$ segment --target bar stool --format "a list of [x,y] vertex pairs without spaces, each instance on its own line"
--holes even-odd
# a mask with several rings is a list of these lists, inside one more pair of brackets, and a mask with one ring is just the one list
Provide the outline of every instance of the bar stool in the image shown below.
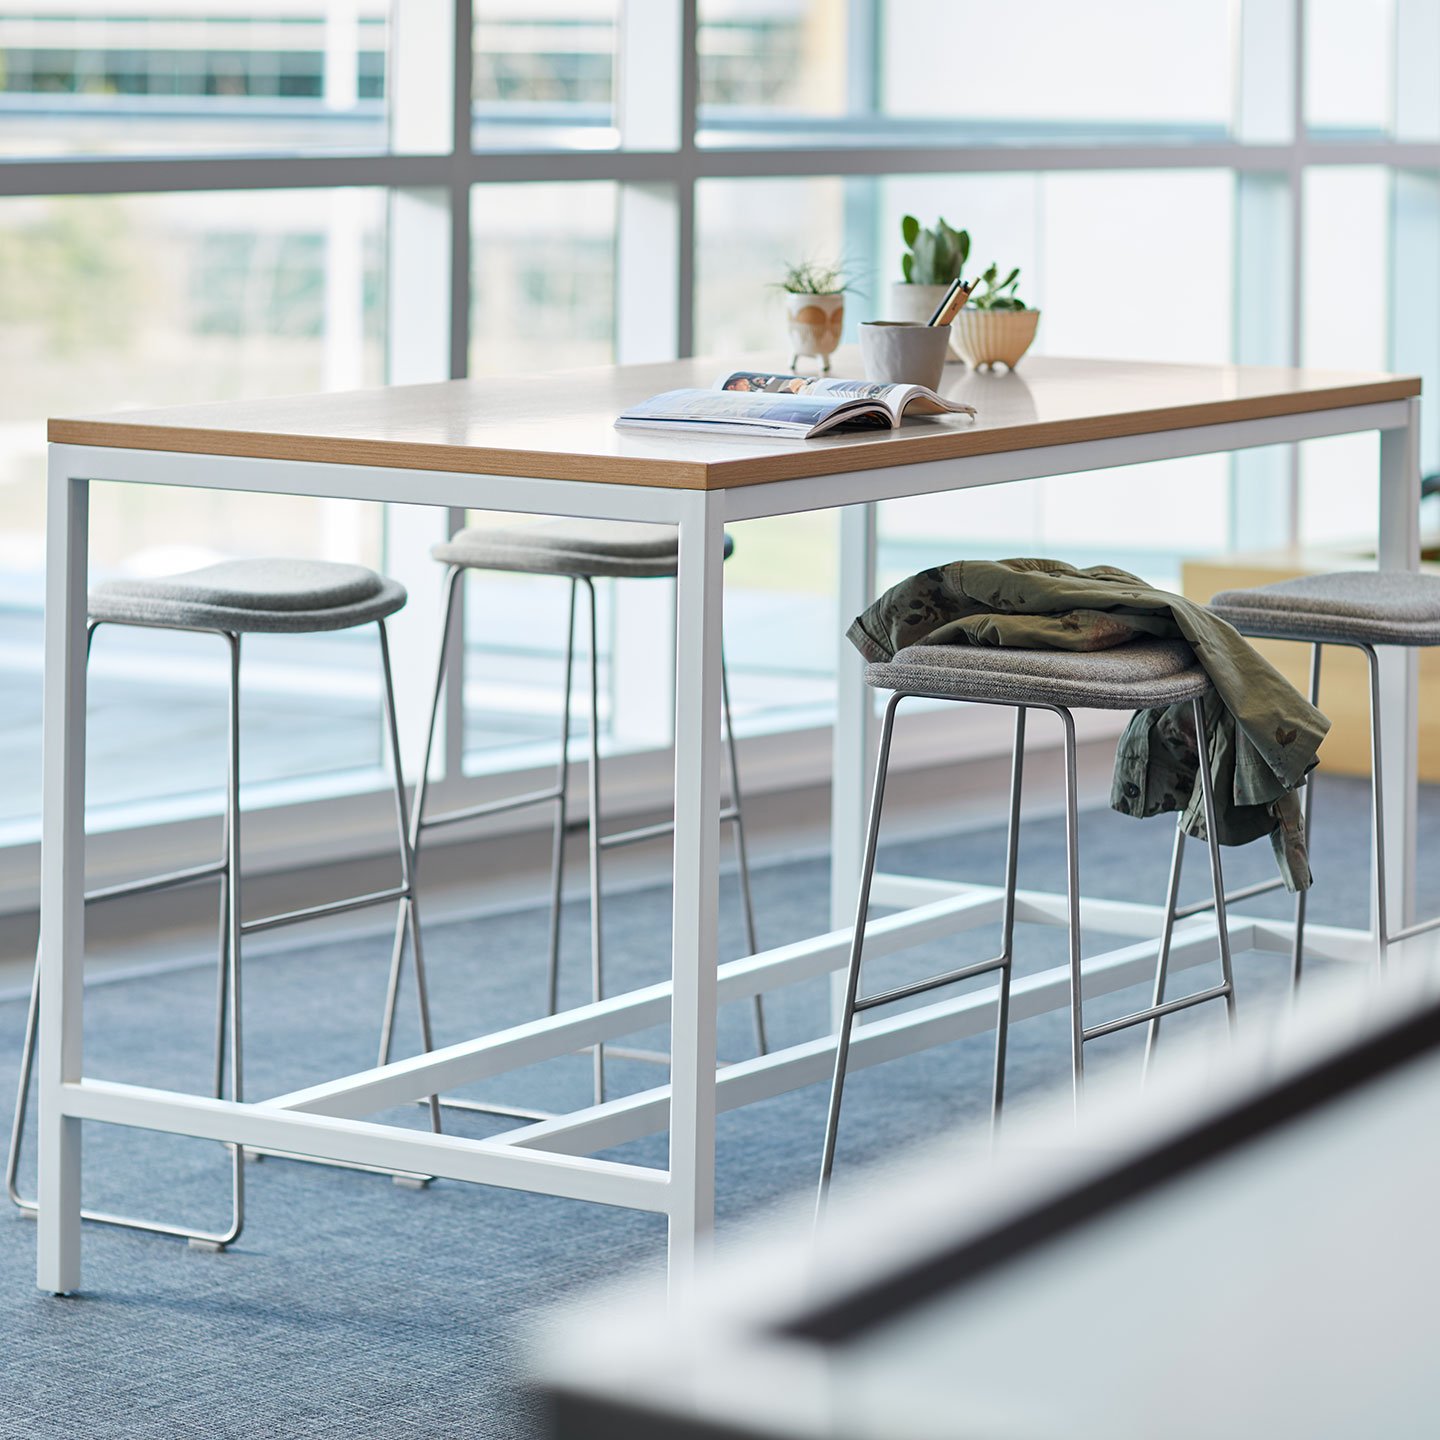
[[[600,860],[603,850],[660,838],[673,833],[673,821],[602,834],[600,792],[597,578],[674,580],[678,569],[678,533],[674,525],[557,518],[532,525],[464,528],[431,550],[433,558],[447,566],[440,649],[424,758],[417,782],[411,818],[411,847],[418,860],[423,834],[429,830],[542,804],[555,805],[551,867],[547,994],[548,1013],[555,1014],[558,1004],[561,898],[567,831],[574,827],[567,814],[571,698],[576,647],[575,636],[578,591],[583,587],[588,597],[590,677],[588,797],[589,881],[592,997],[604,998]],[[451,657],[451,620],[460,579],[474,569],[568,578],[570,589],[559,759],[554,784],[544,789],[433,815],[425,814],[427,778],[440,701]],[[746,942],[751,953],[758,951],[726,666],[722,655],[722,698],[730,799],[722,804],[720,820],[733,826]],[[763,1054],[767,1047],[762,1000],[755,996],[753,1010],[757,1046]],[[445,1100],[462,1108],[529,1116],[538,1113],[480,1103]],[[604,1046],[595,1047],[595,1092],[597,1101],[604,1099]],[[724,554],[728,560],[735,545],[726,534]],[[665,1059],[641,1051],[642,1058]]]
[[[431,1032],[403,780],[401,773],[386,619],[407,602],[404,587],[362,566],[305,560],[261,559],[228,561],[166,578],[109,581],[90,593],[86,657],[102,624],[217,634],[228,647],[228,767],[221,854],[217,860],[88,892],[86,903],[167,890],[214,879],[221,889],[213,1094],[224,1098],[227,1055],[231,1099],[243,1100],[241,945],[244,936],[311,919],[396,901],[411,938],[423,1047],[431,1049]],[[343,630],[372,622],[378,627],[385,723],[396,808],[400,878],[393,888],[264,917],[242,919],[239,694],[241,639],[245,634],[305,634]],[[86,1209],[82,1216],[95,1222],[183,1238],[199,1248],[222,1249],[240,1236],[244,1221],[243,1152],[232,1145],[232,1207],[230,1224],[222,1231],[209,1231]],[[34,1213],[36,1202],[20,1193],[17,1176],[39,1017],[38,959],[29,1005],[6,1179],[10,1199],[22,1210]],[[404,953],[398,948],[389,975],[383,1030],[392,1028]],[[439,1110],[431,1097],[431,1124],[439,1130]]]
[[[1003,1101],[1016,900],[1018,847],[1027,710],[1047,710],[1061,719],[1064,747],[1070,1027],[1073,1082],[1077,1104],[1082,1084],[1085,1042],[1212,1000],[1224,998],[1230,1025],[1234,1025],[1235,1001],[1222,873],[1209,766],[1200,764],[1222,983],[1170,1002],[1162,996],[1184,833],[1177,824],[1165,921],[1158,952],[1154,1002],[1147,1008],[1087,1028],[1083,1020],[1076,739],[1072,709],[1148,709],[1188,703],[1198,736],[1205,736],[1203,706],[1211,684],[1187,643],[1164,640],[1138,640],[1094,653],[960,645],[918,645],[899,650],[890,662],[866,665],[867,684],[893,692],[885,709],[863,856],[861,879],[824,1141],[819,1196],[823,1205],[831,1177],[855,1014],[991,972],[999,972],[991,1125],[997,1123]],[[895,717],[900,702],[913,696],[1015,709],[1000,953],[996,956],[864,997],[859,992],[865,933]]]
[[[1383,961],[1387,945],[1440,926],[1440,916],[1391,932],[1387,912],[1384,833],[1383,767],[1377,646],[1426,647],[1440,645],[1440,576],[1402,572],[1340,572],[1300,577],[1264,586],[1223,591],[1212,598],[1209,608],[1248,637],[1277,639],[1311,644],[1310,699],[1317,704],[1324,645],[1339,645],[1360,650],[1367,658],[1369,673],[1372,774],[1372,865],[1378,961]],[[1292,952],[1292,983],[1298,984],[1303,962],[1306,891],[1297,895],[1295,937]],[[1307,843],[1311,824],[1313,776],[1304,795],[1303,814]]]

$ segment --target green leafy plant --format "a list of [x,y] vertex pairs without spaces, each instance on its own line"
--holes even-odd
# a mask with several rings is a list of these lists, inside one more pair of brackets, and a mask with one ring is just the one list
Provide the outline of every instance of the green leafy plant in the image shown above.
[[843,261],[802,260],[798,262],[787,262],[783,279],[777,283],[778,288],[790,293],[824,295],[854,292],[855,287],[848,280]]
[[985,287],[972,294],[968,303],[973,309],[991,311],[1023,311],[1028,307],[1015,293],[1020,272],[1019,267],[1012,269],[1003,281],[996,281],[999,273],[997,264],[992,263],[980,278],[980,285]]
[[967,231],[954,229],[941,218],[932,228],[924,229],[913,215],[905,215],[901,223],[902,237],[907,248],[900,260],[905,283],[921,285],[948,285],[960,276],[970,250],[970,238]]

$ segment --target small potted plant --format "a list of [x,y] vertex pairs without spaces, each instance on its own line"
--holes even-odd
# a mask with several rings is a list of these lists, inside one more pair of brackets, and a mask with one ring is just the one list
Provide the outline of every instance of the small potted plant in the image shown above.
[[967,304],[956,315],[952,323],[952,342],[964,358],[977,367],[1001,364],[1014,368],[1034,340],[1041,312],[1029,308],[1017,295],[1019,267],[1012,269],[1003,281],[998,279],[999,267],[993,263],[982,275]]
[[901,232],[906,249],[901,258],[903,280],[892,287],[889,319],[925,324],[939,305],[949,287],[961,274],[970,250],[970,238],[967,231],[953,229],[941,217],[932,228],[923,228],[913,214],[902,217]]
[[813,356],[819,358],[824,374],[830,371],[830,356],[839,345],[844,318],[845,293],[853,289],[845,276],[843,262],[804,261],[787,264],[786,272],[778,287],[785,293],[787,327],[791,353],[791,370],[797,368],[801,356]]

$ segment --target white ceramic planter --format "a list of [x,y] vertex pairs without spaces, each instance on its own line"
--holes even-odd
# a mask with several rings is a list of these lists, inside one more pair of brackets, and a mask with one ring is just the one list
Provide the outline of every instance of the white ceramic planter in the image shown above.
[[[881,318],[897,321],[923,324],[927,323],[949,290],[949,285],[925,285],[897,282],[891,286],[888,313]],[[959,361],[963,358],[955,346],[953,336],[949,354],[952,358]]]
[[967,306],[957,313],[952,324],[952,344],[970,364],[978,368],[1002,363],[1013,369],[1034,340],[1040,316],[1039,310],[978,310]]
[[821,360],[823,372],[829,373],[830,355],[839,346],[844,316],[844,294],[807,294],[787,293],[785,297],[787,326],[792,357],[791,368],[795,370],[801,357],[810,355]]

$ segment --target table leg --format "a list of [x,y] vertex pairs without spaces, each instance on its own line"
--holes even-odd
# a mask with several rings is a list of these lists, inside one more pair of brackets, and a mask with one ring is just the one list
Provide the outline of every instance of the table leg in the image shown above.
[[[1386,905],[1388,926],[1393,932],[1414,921],[1418,782],[1418,652],[1410,647],[1379,646],[1381,730],[1384,750],[1383,787],[1387,884]],[[1381,432],[1381,459],[1378,563],[1385,570],[1416,570],[1419,562],[1419,465],[1420,401],[1409,400],[1407,426]]]
[[88,481],[70,477],[61,459],[52,454],[48,489],[42,789],[41,950],[39,1056],[37,1284],[42,1290],[58,1294],[76,1290],[80,1284],[81,1122],[62,1113],[62,1084],[81,1079],[84,940],[86,637],[88,534]]
[[695,491],[687,498],[679,525],[679,567],[677,583],[675,726],[675,803],[670,1134],[669,1258],[672,1290],[685,1286],[713,1226],[715,1184],[717,949],[721,726],[720,719],[723,529],[719,494]]
[[[839,511],[839,567],[836,626],[836,715],[833,739],[831,841],[831,927],[838,930],[853,925],[861,868],[867,806],[875,748],[875,721],[872,693],[864,680],[864,663],[844,635],[850,624],[875,598],[876,504],[870,503],[846,507]],[[844,972],[838,970],[832,977],[832,1024],[838,1024],[844,993]]]

